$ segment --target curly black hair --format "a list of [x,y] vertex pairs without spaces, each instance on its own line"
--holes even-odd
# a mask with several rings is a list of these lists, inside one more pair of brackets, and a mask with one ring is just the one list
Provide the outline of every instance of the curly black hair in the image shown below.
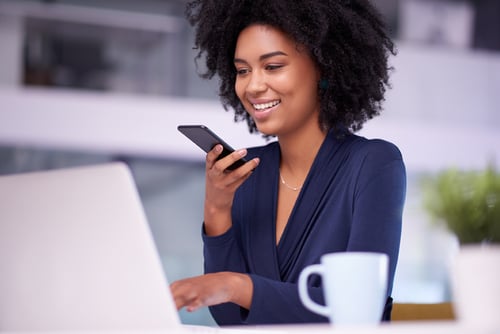
[[255,124],[240,102],[235,91],[236,70],[233,61],[237,38],[243,29],[254,23],[270,25],[283,31],[299,44],[305,46],[320,70],[323,84],[318,88],[320,103],[320,126],[325,129],[343,129],[354,132],[360,130],[365,122],[379,114],[386,89],[389,85],[389,72],[388,57],[397,53],[380,14],[368,0],[194,0],[187,4],[186,15],[190,24],[195,27],[195,47],[198,51],[196,61],[204,58],[206,65],[206,72],[199,73],[201,77],[211,79],[217,74],[219,78],[219,96],[225,109],[232,107],[235,113],[235,121],[246,121],[251,132],[257,132]]

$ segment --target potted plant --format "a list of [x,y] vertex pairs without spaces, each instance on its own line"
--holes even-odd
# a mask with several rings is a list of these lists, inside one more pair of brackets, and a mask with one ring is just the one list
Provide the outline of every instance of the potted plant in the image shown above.
[[424,180],[424,207],[436,223],[445,225],[457,238],[460,244],[459,251],[453,264],[451,278],[454,306],[458,319],[472,326],[484,326],[496,328],[500,328],[500,197],[500,173],[495,170],[494,166],[490,165],[482,171],[466,171],[455,169],[448,169],[429,177]]

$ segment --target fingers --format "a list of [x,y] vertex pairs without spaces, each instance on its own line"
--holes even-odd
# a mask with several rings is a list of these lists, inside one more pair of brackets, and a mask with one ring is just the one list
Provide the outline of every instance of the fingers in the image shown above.
[[171,292],[177,309],[179,310],[185,307],[187,311],[191,312],[203,307],[219,303],[216,297],[214,301],[211,301],[214,297],[220,295],[220,287],[217,287],[212,281],[214,275],[202,275],[200,276],[184,279],[174,282],[170,286]]
[[[218,144],[206,155],[206,166],[207,170],[218,175],[231,172],[227,168],[239,160],[243,158],[247,155],[247,150],[243,149],[237,150],[233,152],[225,157],[217,160],[220,155],[223,151],[222,145]],[[230,173],[233,173],[234,179],[237,179],[243,177],[257,167],[259,163],[258,157],[253,159]]]
[[[177,310],[184,308],[194,310],[202,305],[198,302],[196,302],[197,295],[196,291],[192,285],[188,280],[182,280],[172,283],[170,286],[171,291],[173,299],[174,299]],[[193,306],[197,304],[197,307]]]
[[206,305],[200,301],[195,299],[190,304],[186,305],[186,310],[189,312],[193,312]]
[[203,307],[220,304],[225,302],[229,302],[232,294],[228,284],[228,275],[224,273],[213,273],[184,279],[174,282],[170,286],[171,292],[178,310],[185,307],[187,311],[191,312]]
[[247,150],[245,149],[238,150],[231,153],[224,157],[220,157],[223,151],[223,147],[221,144],[217,144],[206,156],[206,165],[207,169],[217,171],[215,172],[221,173],[226,172],[226,169],[235,162],[247,155]]
[[208,169],[212,169],[217,160],[217,159],[221,153],[222,153],[223,149],[222,145],[218,144],[206,155],[206,168]]

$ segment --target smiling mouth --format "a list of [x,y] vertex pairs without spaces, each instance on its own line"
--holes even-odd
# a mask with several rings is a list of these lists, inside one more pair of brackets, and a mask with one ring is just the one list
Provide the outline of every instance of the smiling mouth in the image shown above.
[[267,109],[271,108],[281,103],[281,100],[277,100],[269,102],[260,104],[252,104],[253,108],[258,111],[263,111]]

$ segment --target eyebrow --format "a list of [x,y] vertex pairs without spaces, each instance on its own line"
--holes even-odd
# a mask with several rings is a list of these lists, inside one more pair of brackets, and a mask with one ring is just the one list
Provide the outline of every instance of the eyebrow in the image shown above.
[[[259,59],[260,61],[276,56],[288,56],[285,52],[279,51],[275,51],[273,52],[267,53],[260,56]],[[242,59],[238,58],[234,58],[234,62],[237,63],[246,63],[246,61]]]

